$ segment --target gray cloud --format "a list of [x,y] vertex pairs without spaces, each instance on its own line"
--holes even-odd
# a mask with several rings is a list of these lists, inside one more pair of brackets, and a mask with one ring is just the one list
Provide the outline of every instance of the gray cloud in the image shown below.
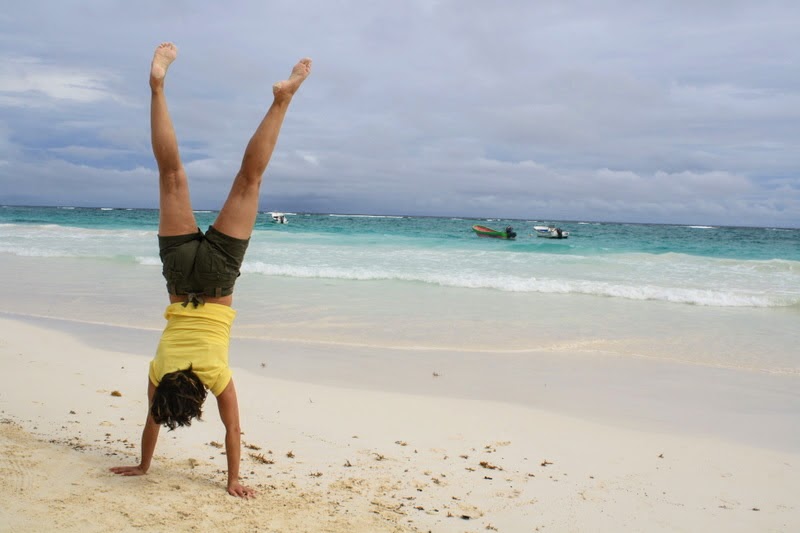
[[297,57],[314,57],[314,73],[293,104],[265,182],[262,207],[291,211],[347,212],[800,226],[800,90],[800,36],[795,27],[800,7],[791,1],[744,2],[508,1],[494,5],[475,0],[420,0],[398,3],[297,1],[216,3],[212,2],[29,2],[5,7],[0,25],[0,203],[156,206],[155,169],[149,145],[147,68],[156,43],[173,39],[181,50],[168,79],[168,96],[197,208],[220,207],[247,140],[269,104],[271,83],[285,76]]

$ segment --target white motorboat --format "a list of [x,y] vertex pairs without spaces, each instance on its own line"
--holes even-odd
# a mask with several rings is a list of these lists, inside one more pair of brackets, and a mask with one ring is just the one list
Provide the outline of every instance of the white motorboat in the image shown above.
[[269,213],[268,213],[271,217],[273,223],[284,224],[288,224],[288,219],[287,219],[285,214],[284,213],[276,212],[271,212]]
[[534,226],[534,230],[538,238],[539,237],[555,239],[563,239],[569,237],[569,232],[557,227],[553,225],[547,226]]

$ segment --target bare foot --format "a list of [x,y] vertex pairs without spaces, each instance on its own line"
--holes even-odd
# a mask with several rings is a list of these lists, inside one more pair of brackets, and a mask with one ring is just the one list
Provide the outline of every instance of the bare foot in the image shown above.
[[150,71],[151,84],[154,82],[158,84],[163,83],[167,70],[170,65],[177,57],[177,47],[171,43],[167,42],[161,44],[156,48],[151,65],[151,73]]
[[276,99],[291,98],[310,73],[312,60],[309,58],[303,58],[294,66],[288,79],[278,82],[273,85],[273,94]]

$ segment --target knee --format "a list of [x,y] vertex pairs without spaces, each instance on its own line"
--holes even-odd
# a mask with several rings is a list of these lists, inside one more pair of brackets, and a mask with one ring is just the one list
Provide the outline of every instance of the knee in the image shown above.
[[160,184],[163,192],[175,192],[187,186],[185,176],[182,170],[178,169],[172,169],[170,170],[160,170]]
[[235,182],[236,184],[244,189],[259,189],[262,182],[262,174],[257,172],[251,172],[243,170],[240,170],[236,177]]

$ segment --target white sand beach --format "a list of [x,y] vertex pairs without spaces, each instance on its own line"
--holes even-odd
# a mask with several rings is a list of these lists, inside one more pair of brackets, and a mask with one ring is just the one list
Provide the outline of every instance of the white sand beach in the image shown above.
[[[761,387],[758,376],[749,396],[757,395],[763,402],[750,409],[725,402],[725,386],[736,387],[736,377],[717,376],[728,383],[708,384],[715,396],[676,395],[659,399],[670,389],[639,387],[637,397],[616,398],[614,383],[592,387],[588,382],[568,391],[576,404],[607,398],[606,406],[587,407],[597,420],[566,414],[567,403],[543,400],[547,409],[489,399],[503,384],[485,373],[471,395],[453,386],[458,365],[439,355],[434,369],[423,363],[426,354],[414,354],[418,374],[408,378],[410,392],[388,392],[369,387],[322,384],[314,378],[312,348],[295,346],[295,371],[313,378],[293,380],[272,378],[269,364],[252,370],[236,367],[237,353],[231,354],[242,413],[244,482],[258,489],[258,498],[245,501],[227,495],[224,489],[223,429],[211,398],[202,422],[172,432],[162,431],[151,472],[140,478],[115,477],[107,468],[137,461],[139,436],[146,414],[146,371],[149,355],[134,353],[139,347],[118,327],[119,351],[101,348],[114,334],[105,328],[3,314],[0,318],[0,372],[8,378],[0,393],[0,529],[7,531],[287,531],[328,532],[603,531],[796,531],[800,525],[797,429],[783,427],[796,418],[797,391],[792,383]],[[546,353],[539,361],[551,389],[564,391],[571,375],[565,367],[549,365]],[[706,401],[701,411],[724,420],[704,433],[695,410],[698,401]],[[771,439],[746,439],[747,431],[723,431],[750,421]],[[669,414],[648,421],[641,415],[658,402],[671,405]],[[373,365],[350,364],[348,371],[369,380]],[[669,379],[693,376],[700,370],[688,364]],[[291,344],[266,345],[291,359]],[[626,361],[613,372],[631,368],[629,379],[639,379],[634,363]],[[348,347],[327,347],[346,359]],[[143,330],[143,338],[157,339],[157,332]],[[642,410],[619,408],[644,402]]]

